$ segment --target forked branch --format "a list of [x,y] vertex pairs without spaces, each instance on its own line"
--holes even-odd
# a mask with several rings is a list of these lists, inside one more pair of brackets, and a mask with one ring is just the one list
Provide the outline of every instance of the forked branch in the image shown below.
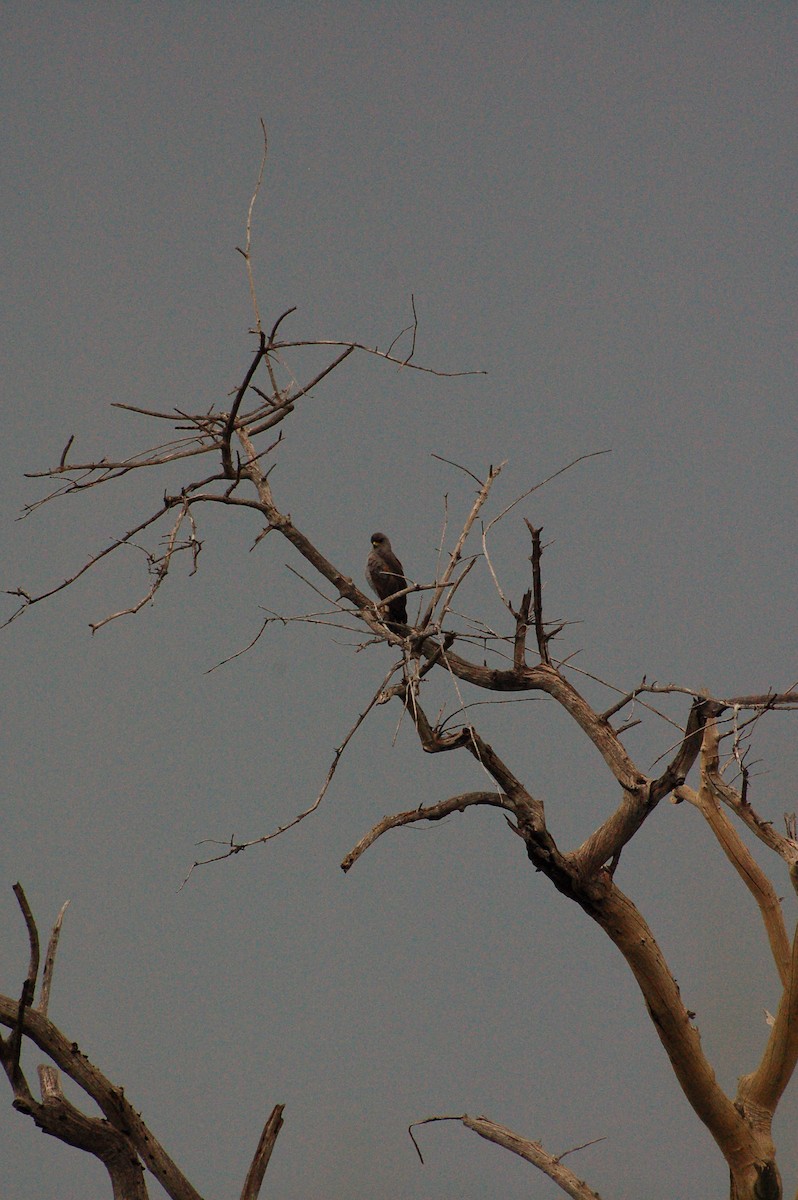
[[[144,1167],[153,1174],[171,1200],[202,1200],[199,1194],[163,1148],[125,1096],[123,1089],[113,1084],[45,1014],[56,949],[65,907],[61,909],[49,943],[40,1005],[31,1007],[38,973],[38,931],[20,884],[13,888],[24,914],[31,950],[31,961],[23,988],[24,1004],[0,994],[0,1024],[12,1030],[9,1039],[0,1038],[0,1060],[12,1085],[14,1109],[30,1117],[45,1132],[100,1159],[109,1173],[114,1196],[126,1200],[146,1200],[147,1192],[143,1177]],[[256,1200],[282,1120],[283,1105],[277,1105],[267,1120],[244,1186],[241,1200]],[[44,1064],[39,1069],[41,1100],[36,1100],[19,1065],[18,1039],[26,1039],[37,1046],[55,1065]],[[60,1069],[99,1107],[103,1117],[89,1117],[64,1096],[59,1077]]]
[[[721,806],[717,784],[719,775],[718,746],[719,737],[717,719],[708,721],[704,730],[701,757],[701,784],[698,792],[684,784],[676,790],[675,799],[688,801],[702,813],[719,845],[759,908],[775,964],[783,987],[788,985],[791,967],[791,950],[781,905],[775,889],[764,871],[759,865]],[[734,811],[743,808],[739,799]]]

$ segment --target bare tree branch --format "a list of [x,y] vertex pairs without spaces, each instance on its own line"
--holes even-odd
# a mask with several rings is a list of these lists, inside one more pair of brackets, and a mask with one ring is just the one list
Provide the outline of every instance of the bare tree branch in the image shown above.
[[372,355],[395,364],[400,367],[408,367],[413,370],[443,378],[459,378],[488,374],[483,370],[447,371],[421,366],[411,362],[407,359],[399,359],[390,353],[381,351],[376,347],[370,347],[355,341],[346,341],[331,339],[313,339],[279,343],[275,343],[274,349],[292,349],[306,347],[326,346],[335,347],[346,347]]
[[245,259],[251,301],[255,318],[257,332],[261,333],[262,329],[261,320],[254,281],[251,254],[251,243],[252,215],[255,203],[261,187],[264,175],[268,152],[268,139],[266,125],[261,117],[260,122],[263,138],[263,150],[256,183],[249,205],[247,215],[245,248],[239,251]]
[[428,607],[419,622],[419,629],[424,631],[429,625],[436,607],[461,557],[464,544],[480,510],[485,503],[495,480],[505,464],[501,463],[495,468],[491,466],[464,524],[463,528],[456,544],[449,557],[449,561],[436,587]]
[[241,1200],[258,1200],[265,1173],[278,1135],[283,1123],[283,1117],[284,1105],[279,1104],[274,1107],[267,1121],[261,1134],[256,1152],[249,1170],[241,1195]]
[[64,916],[69,903],[68,899],[62,905],[50,936],[42,977],[42,982],[39,1002],[36,1007],[38,1012],[47,1017],[56,953]]
[[442,1121],[459,1121],[467,1128],[477,1133],[482,1137],[518,1155],[542,1171],[562,1190],[574,1200],[601,1200],[599,1193],[594,1191],[567,1168],[562,1166],[561,1160],[567,1154],[594,1144],[605,1139],[595,1139],[555,1156],[545,1151],[540,1142],[527,1139],[484,1117],[471,1118],[466,1113],[461,1116],[433,1116],[413,1123],[408,1130],[420,1160],[424,1162],[420,1149],[413,1133],[414,1129],[422,1125]]
[[384,817],[366,834],[359,841],[341,862],[341,869],[346,873],[370,846],[387,831],[422,821],[438,821],[456,812],[463,812],[469,807],[477,805],[485,805],[502,808],[513,812],[514,808],[509,798],[496,792],[472,792],[454,796],[432,805]]
[[342,756],[355,734],[375,705],[380,703],[384,688],[394,671],[393,667],[375,694],[353,724],[340,746],[336,747],[333,759],[321,788],[312,804],[290,820],[268,834],[244,842],[234,842],[232,838],[224,851],[205,859],[195,861],[180,885],[180,891],[186,885],[195,868],[224,860],[256,845],[264,844],[295,827],[319,808],[329,788]]
[[[793,883],[798,889],[798,840],[780,836],[750,805],[750,735],[767,712],[798,709],[796,684],[782,692],[721,698],[678,685],[643,681],[630,692],[552,656],[551,641],[569,622],[544,621],[541,527],[523,517],[531,538],[532,582],[516,609],[504,591],[488,552],[488,535],[521,501],[572,467],[607,450],[581,455],[520,495],[483,525],[481,554],[463,563],[465,545],[504,463],[482,478],[445,458],[478,484],[478,492],[448,559],[442,550],[448,526],[448,505],[434,584],[412,583],[376,605],[321,549],[278,503],[268,462],[296,405],[356,351],[430,375],[451,378],[484,372],[445,372],[414,363],[419,326],[415,297],[411,295],[412,321],[382,350],[354,341],[277,339],[290,307],[264,332],[255,286],[251,254],[253,209],[263,181],[268,152],[267,129],[262,121],[263,153],[246,220],[245,261],[258,343],[226,411],[212,403],[204,412],[162,412],[116,403],[120,407],[171,424],[173,437],[128,457],[69,462],[75,436],[69,436],[56,466],[33,476],[49,480],[50,493],[24,509],[26,517],[51,500],[125,478],[133,471],[169,467],[198,455],[213,454],[213,473],[175,486],[156,513],[97,553],[61,584],[35,596],[21,588],[9,593],[22,601],[6,624],[30,606],[61,591],[124,544],[144,553],[151,583],[141,600],[92,624],[92,631],[123,615],[136,613],[152,600],[180,552],[189,551],[195,572],[201,547],[194,516],[196,505],[217,504],[254,510],[266,525],[255,546],[271,531],[284,537],[330,588],[306,580],[331,608],[291,619],[331,623],[361,637],[361,626],[401,655],[337,748],[315,801],[285,825],[251,841],[222,843],[222,852],[192,865],[215,862],[277,837],[316,811],[327,793],[344,751],[375,705],[400,700],[398,725],[411,720],[423,752],[433,754],[465,749],[493,786],[381,818],[340,864],[345,872],[389,829],[436,821],[478,805],[499,808],[535,868],[600,926],[621,952],[636,981],[681,1088],[731,1166],[734,1200],[771,1200],[781,1194],[769,1123],[798,1060],[798,933],[791,947],[775,891],[721,805],[786,862]],[[672,975],[647,921],[613,880],[623,850],[665,796],[698,806],[759,906],[784,992],[757,1070],[741,1079],[735,1102],[720,1089]],[[15,1106],[47,1131],[94,1154],[106,1164],[116,1196],[144,1200],[143,1162],[175,1200],[200,1200],[116,1086],[112,1085],[46,1017],[63,908],[51,935],[38,1009],[33,1004],[39,968],[38,932],[21,888],[17,892],[29,935],[30,963],[19,1002],[0,997],[0,1019],[12,1032],[0,1045],[0,1059],[11,1083]],[[562,853],[547,827],[544,804],[473,725],[468,685],[490,693],[531,694],[552,699],[598,752],[621,792],[615,807],[574,851]],[[598,1196],[542,1147],[485,1118],[461,1117],[465,1126],[530,1161],[576,1200]],[[498,631],[473,615],[454,613],[453,598],[480,557],[513,623]],[[88,1118],[64,1096],[56,1066],[39,1067],[41,1102],[35,1100],[19,1063],[23,1038],[33,1041],[99,1105],[103,1118]],[[643,772],[619,738],[641,715],[668,722],[670,746]],[[242,1190],[242,1200],[257,1200],[282,1119],[283,1105],[276,1105],[267,1121]],[[384,619],[391,600],[426,590],[432,591],[415,630]],[[566,668],[598,682],[617,698],[600,713],[565,676]],[[426,714],[431,672],[444,670],[458,705],[444,701],[434,722]],[[684,695],[691,705],[685,722],[657,709],[650,698],[658,694]],[[686,785],[700,750],[702,778],[698,792]],[[526,640],[533,626],[540,661],[530,667]],[[172,524],[157,542],[154,526],[173,508]],[[723,741],[730,753],[722,770],[718,748]],[[277,440],[257,439],[280,424]],[[400,358],[400,342],[409,334],[409,353]],[[448,629],[454,615],[466,629]],[[322,352],[321,370],[311,350]],[[623,712],[619,729],[609,722]]]
[[236,472],[232,464],[231,447],[231,438],[236,425],[236,420],[238,409],[262,360],[267,353],[268,344],[265,333],[261,330],[259,334],[259,343],[258,348],[236,395],[225,425],[221,443],[222,462],[225,475],[232,479],[236,478]]
[[740,1078],[738,1088],[738,1102],[741,1107],[755,1115],[758,1121],[762,1121],[763,1114],[772,1115],[785,1089],[793,1076],[798,1059],[798,927],[796,927],[790,958],[790,967],[781,999],[761,1062],[753,1074]]
[[716,1141],[732,1169],[744,1170],[761,1155],[762,1147],[758,1135],[719,1086],[701,1045],[701,1039],[682,1000],[679,990],[650,928],[633,903],[608,877],[606,891],[574,897],[605,931],[624,956],[640,988],[656,1031],[667,1053],[676,1076],[689,1102]]
[[[684,736],[674,759],[658,779],[640,782],[633,788],[624,788],[624,795],[620,804],[613,814],[584,842],[575,855],[584,871],[590,874],[612,858],[617,857],[651,813],[662,798],[682,783],[699,752],[704,722],[717,710],[709,701],[699,700],[693,703]],[[603,720],[594,714],[596,723],[594,730],[598,736]]]
[[[556,1157],[545,1151],[539,1142],[526,1139],[503,1126],[483,1117],[472,1118],[465,1114],[462,1118],[462,1124],[487,1140],[501,1146],[529,1162],[545,1173],[558,1187],[574,1200],[601,1200],[601,1196],[561,1163],[561,1159],[567,1151]],[[591,1145],[595,1142],[589,1142],[584,1145]]]
[[131,539],[161,518],[169,509],[170,505],[164,505],[155,513],[130,530],[120,538],[116,539],[102,550],[92,557],[76,572],[58,585],[33,597],[19,588],[6,594],[19,596],[23,598],[23,603],[0,627],[0,629],[10,624],[27,608],[48,598],[67,588],[104,558],[123,545],[130,543]]
[[534,620],[538,649],[542,662],[551,665],[551,660],[548,648],[548,642],[551,635],[546,633],[543,622],[541,569],[541,558],[542,554],[541,541],[542,527],[536,528],[525,518],[525,523],[530,533],[532,541],[533,606]]
[[[776,966],[783,986],[787,987],[790,969],[791,951],[781,906],[774,887],[722,810],[715,782],[718,776],[718,749],[719,739],[717,719],[713,718],[705,725],[701,755],[701,786],[698,793],[685,785],[678,790],[678,798],[687,800],[701,811],[723,851],[758,905]],[[798,845],[792,848],[798,862]]]

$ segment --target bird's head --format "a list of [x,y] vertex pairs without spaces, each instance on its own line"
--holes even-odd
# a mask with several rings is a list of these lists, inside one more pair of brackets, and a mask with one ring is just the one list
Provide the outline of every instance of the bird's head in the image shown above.
[[374,532],[371,537],[371,544],[378,549],[385,549],[390,548],[390,543],[388,538],[383,532]]

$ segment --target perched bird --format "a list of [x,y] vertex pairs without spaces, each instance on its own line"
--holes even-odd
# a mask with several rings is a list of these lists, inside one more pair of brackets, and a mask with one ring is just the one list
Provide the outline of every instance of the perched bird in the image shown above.
[[[371,537],[372,550],[368,557],[366,567],[366,579],[377,596],[382,600],[407,587],[402,564],[394,553],[388,538],[384,533],[376,532]],[[407,624],[407,613],[406,596],[395,598],[387,607],[387,618],[389,622]]]

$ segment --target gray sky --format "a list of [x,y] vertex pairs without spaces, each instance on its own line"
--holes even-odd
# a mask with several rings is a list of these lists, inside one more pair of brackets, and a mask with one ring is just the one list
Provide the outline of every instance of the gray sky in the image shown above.
[[[251,313],[240,245],[266,119],[271,153],[255,216],[254,255],[264,321],[297,304],[285,332],[387,345],[418,306],[418,362],[489,374],[447,381],[351,359],[288,423],[273,478],[278,501],[333,560],[360,582],[371,530],[386,528],[412,577],[431,578],[447,494],[452,529],[471,505],[470,484],[432,452],[481,472],[507,458],[490,514],[579,454],[611,448],[550,485],[499,525],[493,545],[504,586],[517,599],[528,583],[526,516],[546,529],[547,613],[571,621],[559,646],[582,669],[632,688],[643,675],[724,693],[786,688],[795,682],[795,383],[794,376],[795,10],[788,5],[20,4],[3,6],[7,270],[3,586],[45,589],[157,505],[169,478],[151,476],[13,519],[42,489],[21,474],[55,463],[72,432],[79,457],[121,456],[158,440],[153,424],[110,408],[110,401],[159,408],[220,405],[249,365]],[[10,883],[22,880],[43,930],[70,898],[50,1015],[128,1095],[203,1195],[237,1196],[263,1120],[276,1101],[288,1105],[264,1193],[285,1200],[468,1200],[558,1195],[546,1178],[454,1124],[422,1129],[423,1168],[405,1133],[408,1123],[434,1113],[483,1113],[556,1151],[604,1136],[569,1163],[607,1198],[724,1194],[726,1168],[676,1086],[632,980],[604,936],[535,874],[499,814],[481,811],[384,838],[344,878],[339,860],[381,815],[483,785],[471,759],[423,755],[396,711],[380,708],[356,738],[319,813],[287,836],[181,881],[202,838],[257,837],[291,818],[314,798],[338,745],[392,662],[384,646],[357,655],[341,633],[273,626],[246,658],[205,673],[255,635],[265,606],[286,614],[307,611],[316,599],[286,567],[302,565],[274,536],[247,553],[260,527],[250,514],[203,512],[201,570],[191,580],[179,569],[151,607],[90,637],[88,623],[138,598],[148,585],[142,556],[132,549],[4,631],[6,801],[2,845],[2,991],[18,992],[28,957]],[[653,924],[724,1086],[755,1065],[778,992],[754,912],[691,810],[664,804],[625,856],[617,878]],[[565,849],[581,839],[616,801],[600,763],[547,704],[474,710],[499,751],[540,798]],[[65,1200],[108,1194],[103,1170],[14,1114],[5,1098],[0,1130],[6,1200]],[[795,806],[795,718],[763,722],[753,802],[773,822]],[[795,1099],[787,1097],[775,1129],[783,1171],[796,1186]],[[647,722],[627,739],[644,770],[671,743],[668,729]],[[483,570],[462,606],[499,625],[502,611]]]

